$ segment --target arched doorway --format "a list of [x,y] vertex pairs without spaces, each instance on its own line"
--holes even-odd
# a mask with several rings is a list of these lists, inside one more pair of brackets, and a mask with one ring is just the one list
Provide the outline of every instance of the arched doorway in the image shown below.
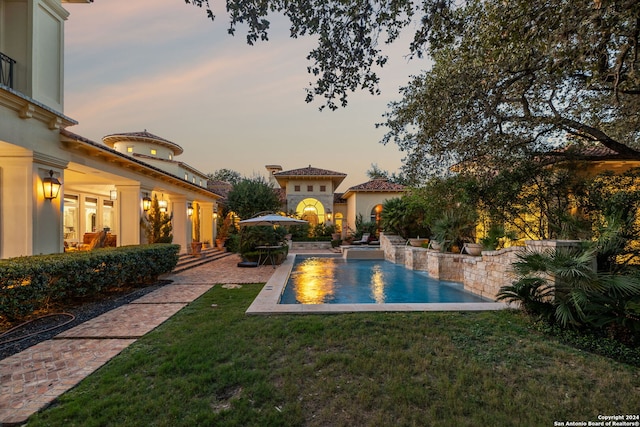
[[316,199],[312,198],[308,198],[301,201],[298,205],[295,212],[299,215],[301,219],[308,221],[310,226],[312,227],[325,222],[325,209],[321,202]]

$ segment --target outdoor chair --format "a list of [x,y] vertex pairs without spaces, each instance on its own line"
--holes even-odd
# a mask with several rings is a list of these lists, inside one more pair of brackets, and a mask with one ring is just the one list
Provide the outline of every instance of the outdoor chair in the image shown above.
[[355,245],[368,244],[370,235],[370,233],[363,233],[362,237],[360,240],[354,241],[353,240],[352,245]]

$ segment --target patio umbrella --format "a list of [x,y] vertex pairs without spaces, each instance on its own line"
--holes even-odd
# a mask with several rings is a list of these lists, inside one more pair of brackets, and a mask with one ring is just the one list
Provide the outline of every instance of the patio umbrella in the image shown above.
[[276,214],[268,214],[266,215],[258,216],[254,218],[239,221],[240,226],[272,226],[279,225],[283,226],[288,225],[300,225],[305,224],[309,221],[301,220],[297,219]]

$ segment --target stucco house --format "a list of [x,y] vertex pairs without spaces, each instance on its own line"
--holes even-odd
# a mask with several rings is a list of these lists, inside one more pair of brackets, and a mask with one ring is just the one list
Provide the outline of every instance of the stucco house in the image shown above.
[[352,230],[356,229],[356,217],[361,216],[364,221],[379,222],[384,202],[389,199],[401,197],[406,190],[405,186],[389,182],[385,179],[375,179],[349,188],[343,193],[336,191],[348,174],[314,167],[310,165],[308,167],[284,171],[280,165],[266,165],[270,181],[275,187],[285,193],[285,205],[283,209],[287,212],[294,213],[306,220],[312,225],[322,223],[335,225],[338,232],[344,237]]
[[166,208],[173,216],[173,242],[181,245],[185,253],[194,234],[193,207],[198,206],[200,239],[214,241],[214,214],[219,196],[207,188],[206,175],[173,158],[183,152],[179,145],[145,131],[107,135],[102,142],[95,142],[67,130],[78,122],[64,114],[64,23],[70,14],[62,7],[63,3],[90,3],[90,0],[0,0],[0,258],[62,252],[66,246],[82,242],[86,234],[107,229],[117,246],[145,243],[140,223],[148,200],[155,196],[166,202]]

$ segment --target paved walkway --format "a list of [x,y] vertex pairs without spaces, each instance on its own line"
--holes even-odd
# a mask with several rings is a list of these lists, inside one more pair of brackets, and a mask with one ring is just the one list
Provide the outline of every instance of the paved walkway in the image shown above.
[[152,330],[217,284],[265,283],[275,271],[270,265],[256,268],[237,268],[239,257],[234,255],[176,274],[167,275],[162,278],[173,280],[172,284],[166,285],[138,299],[57,335],[54,339],[42,342],[23,351],[0,361],[0,426],[19,425],[25,422],[29,416],[51,404],[56,398],[71,388],[145,334]]

